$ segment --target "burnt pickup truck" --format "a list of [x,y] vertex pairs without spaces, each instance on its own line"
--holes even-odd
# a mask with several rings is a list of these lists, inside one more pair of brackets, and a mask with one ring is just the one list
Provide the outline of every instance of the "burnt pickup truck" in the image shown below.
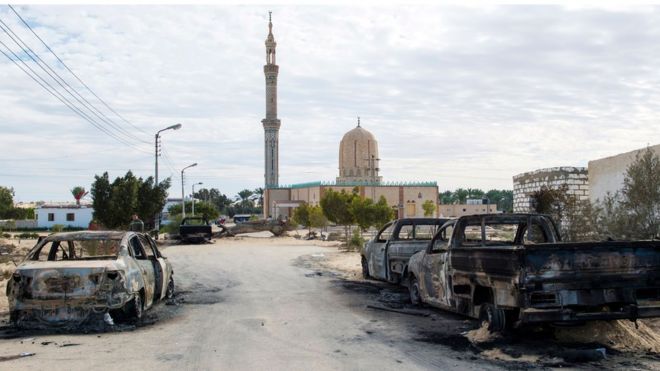
[[501,331],[508,327],[542,323],[578,323],[591,320],[637,319],[660,316],[660,241],[615,241],[562,243],[555,224],[548,216],[532,214],[467,215],[442,226],[427,248],[412,256],[409,263],[409,290],[412,303],[424,303],[477,318],[486,323],[490,331]]
[[426,248],[438,229],[450,219],[424,218],[403,218],[391,222],[382,227],[375,237],[365,243],[361,251],[363,277],[386,281],[394,283],[400,283],[407,273],[408,262],[411,256],[417,252]]
[[209,242],[212,238],[212,228],[207,219],[203,217],[187,217],[182,220],[179,229],[179,235],[182,242],[198,243]]

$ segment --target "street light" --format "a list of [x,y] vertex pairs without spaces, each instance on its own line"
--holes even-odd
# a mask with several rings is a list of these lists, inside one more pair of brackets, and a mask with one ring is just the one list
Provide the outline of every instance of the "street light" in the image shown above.
[[155,135],[155,184],[157,187],[158,183],[158,167],[159,147],[159,137],[161,132],[168,130],[179,130],[182,126],[182,124],[178,123],[176,124],[168,127],[158,131]]
[[181,171],[181,182],[182,208],[182,218],[185,218],[185,206],[184,187],[184,171],[189,168],[196,166],[197,166],[197,163],[195,163],[183,168]]
[[[154,183],[157,188],[158,184],[158,168],[159,146],[159,137],[161,132],[168,130],[177,130],[181,128],[182,124],[178,123],[158,131],[155,135],[155,181]],[[157,231],[159,229],[160,213],[160,209],[157,214],[154,218],[154,226]]]
[[199,183],[194,183],[192,186],[192,214],[193,218],[195,214],[195,193],[194,191],[195,185],[200,185],[204,184],[201,182],[197,182]]

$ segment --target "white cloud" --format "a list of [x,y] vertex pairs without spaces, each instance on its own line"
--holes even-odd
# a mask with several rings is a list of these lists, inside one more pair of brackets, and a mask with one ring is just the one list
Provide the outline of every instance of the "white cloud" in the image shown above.
[[[545,6],[438,7],[428,6],[372,7],[280,6],[273,8],[274,33],[278,44],[281,184],[332,179],[336,176],[338,143],[344,133],[354,127],[357,115],[379,140],[382,174],[386,180],[437,180],[442,190],[461,187],[511,188],[511,175],[538,168],[565,165],[585,166],[589,160],[657,143],[660,84],[656,61],[660,59],[660,22],[658,8],[633,7],[610,9]],[[153,175],[152,141],[155,131],[179,121],[185,125],[181,131],[163,133],[163,142],[172,163],[161,157],[160,177],[171,175],[178,184],[180,168],[197,161],[200,166],[186,171],[189,182],[198,181],[232,195],[243,188],[261,187],[263,180],[263,130],[260,123],[265,107],[263,70],[268,9],[255,6],[17,6],[18,10],[68,65],[110,105],[145,131],[134,134],[148,143],[139,144],[144,153],[117,143],[83,121],[39,87],[3,56],[0,60],[0,128],[3,132],[0,153],[0,185],[14,186],[19,200],[64,200],[74,185],[90,185],[94,175],[109,169],[112,177],[131,169],[140,176]],[[0,16],[69,82],[74,82],[4,5]],[[10,43],[6,35],[0,33],[0,41]]]

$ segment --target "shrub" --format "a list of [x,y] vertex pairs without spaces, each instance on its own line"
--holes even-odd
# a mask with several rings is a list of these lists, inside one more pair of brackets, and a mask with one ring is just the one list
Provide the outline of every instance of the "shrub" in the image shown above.
[[61,224],[55,224],[51,227],[51,231],[54,233],[62,232],[65,228],[65,226]]
[[359,228],[355,228],[349,241],[349,246],[347,247],[352,248],[358,250],[362,247],[365,241],[362,236],[360,231]]
[[14,236],[17,239],[37,239],[39,238],[39,234],[34,232],[23,232]]

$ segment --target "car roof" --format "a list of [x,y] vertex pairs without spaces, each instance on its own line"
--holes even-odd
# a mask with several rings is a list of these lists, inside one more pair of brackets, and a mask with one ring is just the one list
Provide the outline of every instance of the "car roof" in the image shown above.
[[135,232],[123,231],[94,231],[84,230],[86,231],[65,232],[55,233],[48,236],[46,238],[47,241],[55,241],[78,240],[121,240],[125,236],[130,233],[135,234]]

